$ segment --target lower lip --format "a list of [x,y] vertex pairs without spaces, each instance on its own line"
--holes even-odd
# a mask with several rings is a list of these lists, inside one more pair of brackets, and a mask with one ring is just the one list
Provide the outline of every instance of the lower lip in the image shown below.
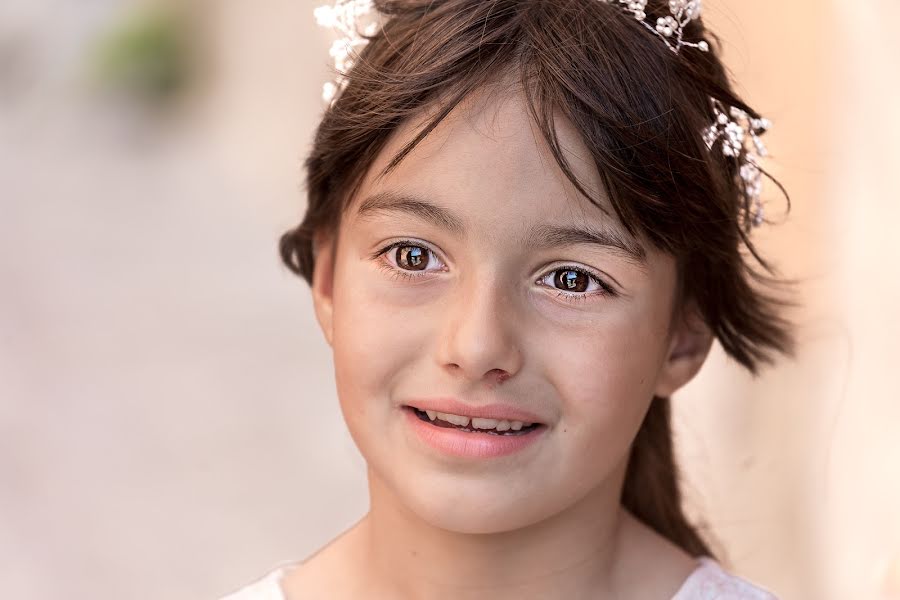
[[433,425],[420,419],[412,408],[404,407],[405,418],[420,440],[429,446],[447,455],[471,458],[491,458],[505,456],[520,452],[540,439],[548,427],[542,425],[525,434],[517,435],[497,435],[475,432],[466,432],[458,429]]

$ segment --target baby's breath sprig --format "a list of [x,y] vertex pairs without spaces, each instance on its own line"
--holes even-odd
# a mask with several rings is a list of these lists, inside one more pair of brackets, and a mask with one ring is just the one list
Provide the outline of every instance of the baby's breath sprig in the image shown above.
[[352,67],[359,51],[368,41],[367,36],[373,36],[378,30],[378,24],[374,22],[366,23],[361,35],[359,27],[362,21],[372,14],[374,5],[373,0],[338,0],[332,5],[321,5],[314,10],[314,17],[320,26],[333,29],[339,32],[342,37],[334,41],[330,49],[337,73],[335,81],[323,84],[323,100],[331,104],[339,92],[345,88],[347,83],[346,75]]
[[760,138],[772,125],[767,118],[754,118],[738,107],[727,107],[718,99],[711,99],[715,116],[715,122],[704,130],[703,137],[708,149],[712,149],[717,140],[722,137],[722,151],[725,156],[733,157],[741,163],[739,173],[745,193],[752,203],[751,213],[744,217],[754,227],[763,224],[764,210],[761,200],[761,188],[762,174],[760,168],[760,158],[768,155],[768,151]]
[[[668,4],[671,15],[657,18],[655,25],[647,21],[646,6],[648,0],[618,0],[619,4],[624,6],[641,24],[664,41],[669,49],[676,53],[684,46],[695,47],[705,52],[709,50],[709,44],[704,40],[693,42],[683,40],[684,27],[691,21],[699,17],[702,9],[701,0],[669,0]],[[612,0],[600,0],[609,3]]]

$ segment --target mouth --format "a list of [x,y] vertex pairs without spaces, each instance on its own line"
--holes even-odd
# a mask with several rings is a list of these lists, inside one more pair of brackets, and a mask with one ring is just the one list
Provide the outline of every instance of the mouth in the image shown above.
[[527,423],[519,421],[473,418],[457,415],[453,415],[432,411],[421,410],[415,407],[406,405],[402,409],[412,412],[418,419],[435,427],[451,429],[474,434],[493,436],[506,436],[510,437],[527,435],[546,426],[541,423]]

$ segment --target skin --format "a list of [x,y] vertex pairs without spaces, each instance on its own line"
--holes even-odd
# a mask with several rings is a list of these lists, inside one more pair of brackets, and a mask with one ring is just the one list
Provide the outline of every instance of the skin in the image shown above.
[[[380,179],[376,176],[419,127],[415,119],[400,126],[376,160],[343,217],[336,236],[322,231],[317,239],[313,294],[317,319],[333,352],[339,402],[350,433],[368,465],[370,511],[358,522],[285,576],[283,587],[288,598],[520,599],[527,598],[670,598],[697,565],[691,557],[635,519],[619,503],[630,446],[654,395],[668,397],[695,375],[706,358],[713,338],[690,304],[675,312],[676,261],[637,238],[647,253],[641,264],[617,250],[583,244],[533,248],[527,236],[533,226],[590,224],[623,231],[607,201],[606,212],[587,201],[563,175],[529,119],[521,93],[496,95],[480,92],[469,97],[390,174]],[[402,404],[422,396],[453,395],[475,404],[506,400],[539,414],[548,427],[541,440],[515,455],[491,459],[465,459],[440,455],[417,443],[401,411]],[[362,200],[383,191],[411,193],[454,213],[465,229],[459,232],[402,211],[357,212]],[[574,172],[590,191],[604,195],[601,181],[578,134],[566,120],[557,119],[558,132]],[[573,265],[589,269],[616,292],[608,295],[593,279],[571,301],[553,277]],[[425,270],[413,270],[395,249],[373,258],[380,249],[406,238],[424,252]],[[420,277],[412,280],[398,277],[397,270]]]

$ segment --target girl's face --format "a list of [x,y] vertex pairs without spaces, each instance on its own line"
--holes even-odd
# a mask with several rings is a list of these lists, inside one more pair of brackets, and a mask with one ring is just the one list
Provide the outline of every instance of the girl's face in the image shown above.
[[[312,287],[317,316],[333,352],[338,396],[348,428],[378,483],[422,519],[448,530],[472,533],[508,531],[544,520],[593,495],[617,500],[630,446],[654,395],[667,396],[690,379],[705,359],[712,338],[699,321],[673,314],[676,275],[674,259],[626,233],[608,203],[604,212],[581,196],[559,168],[533,127],[520,94],[498,98],[478,93],[461,105],[384,179],[375,179],[387,162],[417,132],[416,122],[401,126],[375,161],[342,220],[337,240],[320,238]],[[540,425],[517,451],[488,456],[471,454],[490,433],[453,431],[457,443],[454,452],[427,444],[421,433],[437,426],[417,419],[408,408],[448,397],[472,408],[501,403],[531,413]],[[578,134],[560,118],[557,130],[573,171],[594,195],[603,194],[600,179]]]

